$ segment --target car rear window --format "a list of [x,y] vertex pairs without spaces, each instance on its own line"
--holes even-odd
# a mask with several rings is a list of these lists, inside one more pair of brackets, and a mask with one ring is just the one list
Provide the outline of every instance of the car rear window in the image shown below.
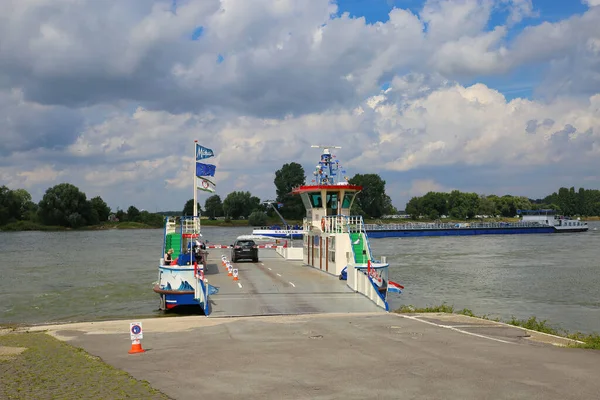
[[250,240],[247,240],[243,241],[238,241],[237,244],[239,246],[254,246],[255,244],[255,242]]

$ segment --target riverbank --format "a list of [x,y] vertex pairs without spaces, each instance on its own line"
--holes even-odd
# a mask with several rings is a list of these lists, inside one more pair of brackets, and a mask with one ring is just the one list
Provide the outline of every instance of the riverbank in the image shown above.
[[[19,221],[5,225],[0,226],[0,231],[7,232],[34,231],[44,231],[48,232],[57,231],[88,231],[118,229],[160,229],[164,226],[156,226],[135,222],[108,222],[91,226],[86,226],[74,229],[60,226],[49,226],[29,221]],[[478,219],[466,220],[448,219],[436,220],[422,219],[418,220],[406,219],[364,219],[365,224],[393,224],[416,223],[431,223],[435,222],[450,223],[481,222],[518,222],[520,218],[493,218],[489,219]],[[203,219],[201,222],[202,227],[228,227],[235,228],[244,227],[255,228],[248,223],[248,220],[217,220]],[[266,226],[277,225],[281,226],[281,221],[277,220],[269,220]],[[600,221],[600,216],[582,218],[583,221]],[[292,226],[296,225],[302,226],[303,221],[291,220],[287,223]]]
[[[85,226],[78,228],[72,228],[60,226],[51,226],[29,221],[20,221],[0,226],[0,231],[7,232],[40,231],[46,232],[61,231],[92,231],[118,229],[162,229],[164,225],[157,226],[136,222],[107,222],[97,225]],[[201,222],[202,227],[251,227],[247,220],[215,220],[203,219]],[[302,225],[302,222],[291,221],[290,225],[298,224]],[[281,223],[276,221],[272,221],[267,224],[277,224],[281,225]]]
[[134,222],[108,222],[101,224],[77,228],[73,228],[60,226],[55,226],[45,225],[29,221],[20,221],[12,223],[6,225],[0,226],[0,231],[7,232],[39,231],[46,232],[83,231],[107,230],[114,229],[158,229],[163,227],[161,226],[154,226],[142,223]]

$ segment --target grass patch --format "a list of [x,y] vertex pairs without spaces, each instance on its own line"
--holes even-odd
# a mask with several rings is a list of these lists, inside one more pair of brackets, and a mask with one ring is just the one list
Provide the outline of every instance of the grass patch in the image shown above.
[[11,333],[0,335],[0,345],[27,348],[24,352],[15,357],[0,361],[0,379],[3,383],[0,387],[0,399],[48,399],[52,398],[71,399],[170,399],[166,395],[152,388],[147,382],[136,380],[125,372],[112,367],[86,352],[58,340],[44,333]]
[[80,228],[84,230],[88,229],[92,230],[97,229],[112,229],[110,228],[119,229],[156,229],[157,227],[142,223],[138,222],[132,222],[127,221],[123,222],[117,222],[111,223],[109,222],[95,226],[91,226]]
[[[600,350],[600,333],[585,334],[580,332],[575,333],[571,333],[565,330],[561,330],[554,328],[548,324],[547,320],[540,320],[533,316],[528,319],[518,319],[512,316],[511,320],[505,322],[511,325],[535,331],[580,341],[584,343],[570,345],[570,347],[575,347]],[[487,315],[481,316],[477,316],[469,309],[465,308],[455,312],[453,306],[445,304],[421,308],[416,308],[411,305],[404,305],[398,309],[394,310],[395,313],[441,313],[458,314],[499,322],[504,322],[497,318],[491,319]]]
[[393,311],[399,313],[454,313],[454,307],[446,305],[447,304],[442,304],[442,305],[430,307],[422,308],[416,308],[410,305],[406,306],[402,306],[400,309]]
[[526,320],[520,320],[513,317],[508,323],[508,324],[528,329],[544,333],[560,336],[560,332],[557,330],[549,326],[548,325],[546,320],[539,320],[534,316],[533,316]]
[[577,347],[600,350],[600,334],[595,333],[593,334],[571,333],[566,337],[583,342],[585,343],[576,345],[574,346]]
[[[66,231],[75,230],[79,231],[96,230],[123,229],[158,229],[163,227],[162,221],[159,225],[151,225],[143,223],[130,221],[116,222],[105,222],[95,225],[83,226],[75,229],[67,227],[57,226],[48,226],[30,221],[19,221],[0,226],[0,231],[14,232],[25,231]],[[219,220],[201,219],[201,227],[252,227],[247,220]],[[281,221],[272,219],[266,223],[267,226],[276,225],[282,226]],[[302,221],[297,221],[291,220],[287,223],[291,226],[297,225],[302,229]]]

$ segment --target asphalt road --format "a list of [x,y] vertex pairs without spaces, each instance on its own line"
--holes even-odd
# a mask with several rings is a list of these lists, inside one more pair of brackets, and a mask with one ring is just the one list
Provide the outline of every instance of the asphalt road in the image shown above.
[[222,252],[217,250],[211,252],[205,274],[209,284],[219,288],[218,294],[210,296],[211,308],[210,317],[252,316],[257,315],[279,315],[317,313],[370,312],[383,311],[362,295],[354,292],[348,288],[345,282],[323,272],[296,262],[285,261],[272,250],[260,250],[258,263],[243,261],[233,263],[233,267],[239,269],[238,282],[227,275],[227,270],[214,260],[220,261],[221,253],[229,257],[229,249]]

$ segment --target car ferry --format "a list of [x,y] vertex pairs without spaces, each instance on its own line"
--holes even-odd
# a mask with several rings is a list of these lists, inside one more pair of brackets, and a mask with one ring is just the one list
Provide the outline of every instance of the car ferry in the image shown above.
[[[183,306],[200,306],[206,316],[210,313],[209,297],[210,287],[204,277],[208,254],[205,244],[199,240],[202,236],[200,219],[197,208],[197,190],[207,190],[209,180],[201,178],[204,173],[214,174],[214,166],[197,163],[202,159],[214,156],[213,151],[200,145],[194,140],[194,154],[195,162],[193,186],[194,194],[193,200],[194,208],[192,216],[167,217],[165,221],[162,245],[162,256],[159,261],[158,272],[158,279],[152,288],[160,297],[160,310],[170,310]],[[202,182],[202,187],[198,185],[198,177]]]
[[160,295],[160,310],[170,310],[180,306],[198,305],[204,310],[205,314],[209,313],[208,291],[207,284],[204,279],[204,271],[206,267],[208,253],[203,244],[199,241],[200,235],[200,219],[196,216],[184,216],[180,217],[166,217],[163,245],[163,256],[160,260],[158,271],[158,280],[155,284],[153,290]]

